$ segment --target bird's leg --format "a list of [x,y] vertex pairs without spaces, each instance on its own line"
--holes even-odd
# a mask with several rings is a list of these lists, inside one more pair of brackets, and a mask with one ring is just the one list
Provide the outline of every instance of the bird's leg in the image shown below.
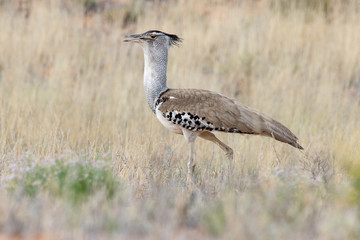
[[199,136],[204,139],[211,141],[218,145],[225,153],[230,163],[231,162],[233,161],[233,150],[228,146],[221,141],[213,134],[209,132],[202,132]]
[[188,176],[192,176],[194,173],[196,164],[195,162],[195,158],[196,154],[195,153],[194,142],[190,143],[190,145],[189,160],[187,164],[188,170]]
[[195,158],[195,150],[194,145],[196,138],[198,135],[198,133],[194,132],[184,129],[182,129],[183,134],[185,138],[190,145],[189,160],[187,164],[188,170],[187,178],[187,182],[188,184],[192,182],[192,179],[194,175],[195,165],[196,167]]
[[218,139],[215,135],[210,132],[202,132],[199,136],[204,139],[211,141],[220,147],[225,153],[228,160],[228,175],[232,175],[233,165],[233,150],[228,146]]

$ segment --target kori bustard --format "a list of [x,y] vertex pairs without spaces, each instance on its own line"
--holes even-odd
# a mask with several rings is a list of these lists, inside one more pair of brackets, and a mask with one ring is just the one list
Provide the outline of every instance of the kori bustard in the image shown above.
[[151,30],[141,34],[126,35],[125,42],[137,43],[143,48],[145,61],[144,72],[144,85],[147,101],[149,106],[159,120],[166,128],[175,133],[184,135],[185,139],[190,145],[190,152],[188,165],[188,175],[192,175],[194,171],[195,165],[194,156],[195,158],[194,143],[196,138],[199,137],[211,141],[216,144],[225,152],[231,166],[233,158],[233,150],[216,137],[213,132],[223,132],[260,135],[271,137],[277,140],[291,145],[299,149],[303,149],[297,142],[297,138],[287,127],[275,120],[259,112],[223,95],[206,90],[196,89],[169,89],[167,86],[167,74],[168,52],[169,47],[180,43],[182,39],[175,35],[155,30]]

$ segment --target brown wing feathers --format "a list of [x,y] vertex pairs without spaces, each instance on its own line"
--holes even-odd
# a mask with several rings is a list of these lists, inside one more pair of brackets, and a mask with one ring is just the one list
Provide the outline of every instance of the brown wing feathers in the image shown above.
[[[207,90],[191,89],[171,89],[163,93],[160,99],[162,99],[159,109],[164,115],[179,116],[178,122],[172,121],[179,124],[181,116],[190,116],[193,120],[193,124],[198,123],[202,125],[199,127],[187,127],[191,130],[211,130],[250,134],[256,134],[275,138],[277,140],[291,145],[299,149],[303,149],[297,142],[297,138],[290,130],[280,123],[273,119],[257,111],[239,103],[227,97]],[[172,120],[168,118],[170,122]]]

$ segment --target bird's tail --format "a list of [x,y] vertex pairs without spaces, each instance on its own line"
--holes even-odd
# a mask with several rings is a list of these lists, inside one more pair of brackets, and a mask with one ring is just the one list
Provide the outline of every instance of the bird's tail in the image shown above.
[[298,139],[289,129],[279,122],[253,109],[247,107],[243,105],[238,104],[241,113],[242,123],[246,123],[246,127],[250,130],[252,134],[256,134],[264,136],[272,137],[279,141],[286,143],[292,146],[302,150],[303,148],[298,142],[297,143]]
[[290,144],[292,146],[302,150],[304,148],[297,142],[298,138],[286,127],[282,124],[275,120],[268,117],[266,118],[264,122],[265,126],[263,126],[263,130],[261,134],[262,135],[272,137],[279,141]]

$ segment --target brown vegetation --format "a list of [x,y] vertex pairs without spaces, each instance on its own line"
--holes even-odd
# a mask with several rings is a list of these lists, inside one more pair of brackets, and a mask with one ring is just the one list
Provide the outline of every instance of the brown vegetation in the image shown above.
[[[133,1],[87,13],[84,3],[97,4],[101,1],[83,1],[39,0],[33,2],[28,13],[24,14],[14,2],[0,0],[0,236],[22,236],[30,239],[55,233],[61,239],[104,239],[109,238],[170,239],[176,236],[197,239],[221,238],[226,239],[359,239],[360,175],[360,56],[359,1],[286,1],[280,0],[252,1]],[[142,84],[143,64],[142,50],[122,43],[123,35],[143,32],[150,29],[157,29],[176,34],[185,39],[181,47],[171,49],[168,71],[169,88],[202,88],[222,93],[271,116],[288,126],[298,137],[306,150],[303,154],[295,149],[267,138],[233,135],[220,136],[234,148],[235,167],[233,176],[226,176],[226,158],[220,150],[205,141],[197,141],[198,183],[194,189],[185,185],[187,146],[183,139],[166,131],[147,107]],[[71,179],[79,185],[64,182],[53,167],[56,161],[65,163],[65,170],[75,162],[86,163]],[[61,190],[74,191],[80,186],[87,188],[80,204]],[[104,179],[104,189],[93,188],[99,168]],[[110,199],[106,193],[115,184],[118,190]],[[96,164],[106,164],[111,170],[100,168]],[[121,183],[107,182],[114,177]]]

